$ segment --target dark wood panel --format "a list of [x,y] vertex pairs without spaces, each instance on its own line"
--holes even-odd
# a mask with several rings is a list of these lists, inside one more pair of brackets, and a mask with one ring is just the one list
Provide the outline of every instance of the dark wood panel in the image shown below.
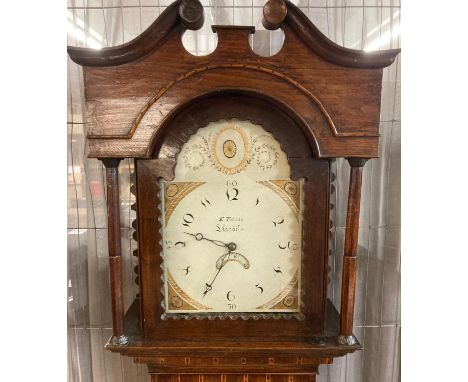
[[368,159],[361,158],[354,158],[349,159],[350,167],[350,176],[346,222],[342,278],[340,327],[341,341],[345,341],[347,337],[349,341],[355,341],[352,336],[354,312],[355,295],[357,264],[357,254],[361,193],[363,167]]
[[[139,254],[140,272],[140,287],[142,319],[141,323],[143,333],[155,328],[157,320],[154,308],[156,301],[161,301],[162,297],[160,280],[155,273],[155,270],[159,269],[161,260],[159,254],[162,249],[159,244],[161,237],[157,224],[160,214],[157,202],[156,204],[154,198],[159,191],[158,180],[154,177],[152,169],[147,166],[142,165],[140,161],[135,161],[135,167],[137,178],[137,182],[138,202],[137,207]],[[158,171],[161,175],[167,167],[167,161],[158,161]]]
[[123,281],[121,255],[122,253],[121,247],[120,214],[119,186],[118,167],[121,159],[104,159],[103,162],[106,168],[107,205],[108,231],[109,272],[109,278],[111,294],[113,331],[113,336],[118,337],[123,335],[124,302],[123,293]]

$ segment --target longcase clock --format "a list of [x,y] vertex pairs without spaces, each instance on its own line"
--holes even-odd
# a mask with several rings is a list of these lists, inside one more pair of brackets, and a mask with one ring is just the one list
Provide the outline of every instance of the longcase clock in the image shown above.
[[[88,157],[101,159],[106,167],[108,216],[109,265],[112,300],[113,334],[106,347],[146,365],[153,381],[314,381],[320,365],[361,348],[352,332],[362,169],[368,159],[378,157],[380,105],[382,70],[393,62],[399,50],[368,53],[347,49],[330,42],[290,1],[270,0],[265,4],[263,23],[267,29],[282,28],[286,37],[281,51],[272,57],[257,56],[247,42],[255,28],[242,26],[213,26],[219,42],[213,54],[201,57],[191,55],[182,47],[181,36],[186,29],[196,30],[203,25],[203,7],[198,0],[179,0],[170,5],[146,31],[125,45],[97,50],[68,47],[70,58],[84,67]],[[346,157],[351,165],[340,313],[326,297],[329,230],[330,161],[338,157]],[[132,189],[136,197],[135,237],[138,242],[137,280],[141,291],[130,307],[124,307],[119,220],[118,164],[123,157],[135,159],[135,181]]]

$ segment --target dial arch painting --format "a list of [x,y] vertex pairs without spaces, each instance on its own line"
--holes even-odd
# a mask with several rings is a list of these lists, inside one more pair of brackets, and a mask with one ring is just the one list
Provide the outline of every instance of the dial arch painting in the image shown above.
[[302,212],[303,180],[292,181],[287,157],[274,137],[260,126],[244,120],[232,119],[213,122],[198,130],[184,145],[178,155],[172,181],[161,180],[161,197],[164,276],[165,314],[268,313],[294,313],[300,318],[302,242]]

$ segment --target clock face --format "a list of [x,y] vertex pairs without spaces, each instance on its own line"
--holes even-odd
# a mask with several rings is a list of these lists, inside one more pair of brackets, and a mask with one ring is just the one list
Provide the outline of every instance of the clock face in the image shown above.
[[227,121],[212,122],[192,136],[179,153],[173,182],[161,181],[161,196],[165,311],[172,314],[227,313],[292,313],[300,311],[302,242],[302,180],[292,182],[287,157],[276,140],[261,127],[246,121],[233,120]]

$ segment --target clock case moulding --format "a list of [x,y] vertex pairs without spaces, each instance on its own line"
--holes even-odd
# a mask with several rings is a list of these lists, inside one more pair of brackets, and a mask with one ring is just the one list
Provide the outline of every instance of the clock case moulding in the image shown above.
[[[392,64],[400,50],[393,50],[369,53],[341,47],[324,36],[298,8],[288,1],[270,0],[265,4],[263,23],[268,29],[282,28],[285,36],[283,47],[275,56],[259,57],[250,48],[248,38],[255,28],[243,26],[212,26],[219,40],[214,52],[206,56],[192,56],[182,45],[181,37],[186,29],[198,30],[203,24],[203,7],[198,0],[180,0],[172,3],[147,30],[129,43],[100,50],[68,47],[69,58],[82,66],[84,75],[88,157],[101,159],[106,167],[108,219],[109,264],[113,325],[113,335],[106,347],[112,351],[134,357],[135,361],[147,364],[153,381],[177,378],[189,381],[203,380],[205,374],[222,381],[229,378],[245,382],[252,376],[262,376],[268,380],[279,376],[314,381],[319,364],[331,363],[333,359],[361,348],[352,332],[356,275],[356,258],[362,172],[367,159],[378,157],[380,106],[383,68]],[[270,132],[288,156],[292,179],[305,178],[303,275],[305,320],[247,320],[161,320],[161,267],[158,201],[159,179],[171,180],[177,155],[183,145],[198,129],[214,121],[232,118],[251,121]],[[346,157],[351,165],[343,268],[340,314],[326,297],[329,229],[330,161],[338,157]],[[134,158],[136,171],[132,192],[136,195],[137,219],[133,225],[139,248],[135,253],[139,260],[137,281],[140,286],[140,294],[124,315],[119,205],[118,164],[122,158]]]

